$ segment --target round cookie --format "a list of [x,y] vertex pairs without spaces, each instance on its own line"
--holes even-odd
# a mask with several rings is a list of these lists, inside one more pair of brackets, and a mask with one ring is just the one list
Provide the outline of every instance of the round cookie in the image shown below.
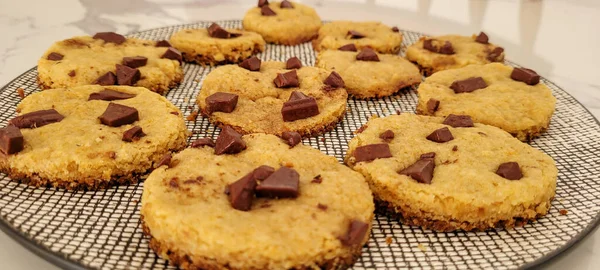
[[349,51],[326,50],[319,53],[315,66],[329,70],[337,71],[343,79],[345,83],[345,87],[348,93],[358,98],[362,98],[383,97],[391,95],[403,88],[417,84],[421,82],[421,75],[418,68],[410,62],[403,58],[396,55],[380,54],[371,53],[370,56],[375,55],[378,61],[364,60],[357,59],[369,59],[364,57],[365,53]]
[[[202,88],[197,98],[197,102],[203,115],[208,116],[210,121],[214,124],[231,126],[240,133],[266,133],[281,136],[284,131],[296,131],[304,137],[314,136],[333,129],[345,114],[348,94],[344,88],[333,89],[324,83],[331,73],[323,69],[312,67],[302,67],[298,69],[286,69],[286,63],[280,62],[263,62],[258,71],[251,71],[236,65],[228,65],[219,67],[210,72],[203,81]],[[295,103],[290,101],[297,92],[304,94],[307,99],[314,99],[312,109],[318,108],[318,112],[310,114],[303,118],[294,120],[284,118],[283,111],[286,104]],[[222,95],[223,93],[235,96],[236,103],[227,109],[210,109],[206,98],[215,95]],[[279,75],[294,71],[297,73],[298,87],[277,88],[274,81]],[[311,111],[311,107],[306,107],[305,111]]]
[[[94,84],[107,85],[117,85],[140,86],[162,94],[166,93],[169,89],[178,85],[183,79],[183,71],[180,63],[181,59],[180,53],[172,48],[159,46],[169,46],[154,41],[129,38],[113,33],[98,33],[94,37],[86,36],[75,37],[54,43],[44,54],[38,62],[38,83],[42,89],[64,88],[73,86]],[[144,58],[132,58],[124,61],[124,57],[138,57],[139,55]],[[113,75],[107,75],[110,71]]]
[[285,45],[297,45],[311,40],[315,38],[322,23],[320,18],[313,8],[296,2],[283,1],[291,4],[292,8],[281,8],[282,2],[273,2],[261,7],[255,7],[248,10],[243,19],[243,26],[245,30],[256,32],[262,36],[266,42]]
[[[48,186],[77,190],[92,190],[110,187],[114,185],[136,183],[139,175],[145,173],[167,153],[185,147],[188,132],[180,110],[163,97],[144,88],[138,87],[115,86],[107,87],[91,85],[74,87],[66,89],[54,89],[29,95],[17,107],[20,116],[9,121],[9,127],[2,129],[2,133],[13,126],[18,127],[23,140],[23,149],[15,153],[0,154],[0,170],[8,175],[11,179],[39,187]],[[140,127],[144,137],[140,132],[135,126]],[[139,120],[135,120],[135,109]],[[109,113],[104,112],[111,107]]]
[[[531,85],[510,78],[514,68],[498,63],[492,63],[485,65],[474,65],[456,69],[439,72],[426,79],[418,88],[419,101],[417,107],[417,113],[422,114],[440,116],[444,117],[453,114],[461,114],[471,116],[475,122],[496,126],[510,133],[522,141],[528,141],[544,132],[548,127],[555,108],[556,99],[552,94],[550,89],[542,83]],[[460,81],[471,79],[471,83],[460,83]],[[471,78],[480,78],[484,81],[476,80]]]
[[[418,65],[425,76],[429,76],[436,72],[443,70],[459,68],[474,64],[487,64],[493,62],[503,62],[505,54],[504,49],[488,42],[487,34],[480,33],[480,35],[471,37],[455,35],[450,35],[435,37],[423,37],[417,42],[409,46],[406,51],[406,58]],[[445,43],[449,41],[450,47]]]
[[[365,176],[373,192],[378,210],[397,216],[402,222],[438,231],[469,230],[484,230],[502,227],[519,226],[547,214],[556,189],[557,169],[551,157],[514,138],[499,128],[476,123],[473,127],[453,128],[468,121],[407,114],[371,119],[358,135],[350,141],[345,161],[352,168]],[[510,161],[518,164],[516,169]],[[443,125],[443,121],[454,126]],[[436,154],[431,158],[431,152]]]
[[[141,211],[144,231],[150,238],[150,247],[160,256],[185,269],[345,269],[352,265],[360,255],[362,247],[368,240],[374,209],[373,198],[367,184],[361,175],[340,164],[334,157],[328,156],[313,148],[302,144],[291,147],[282,140],[272,135],[262,134],[252,134],[241,137],[247,148],[236,154],[217,155],[212,147],[188,148],[173,156],[171,167],[163,166],[153,171],[144,184]],[[296,172],[297,197],[275,198],[259,196],[258,190],[275,180],[292,179],[294,174],[291,170]],[[251,187],[245,189],[250,199],[249,208],[242,210],[233,207],[231,198],[241,190],[232,186],[250,177]],[[272,167],[270,173],[261,178],[255,169],[264,165]],[[283,177],[279,172],[290,172],[288,178]]]
[[[194,62],[200,64],[204,64],[215,65],[229,63],[237,63],[257,53],[264,51],[265,47],[265,42],[259,34],[252,32],[233,29],[222,29],[227,32],[221,32],[223,36],[219,37],[217,32],[214,37],[210,35],[208,29],[183,29],[172,35],[169,42],[177,49],[182,52],[183,58],[186,62]],[[225,34],[228,32],[230,35]]]
[[365,47],[369,47],[380,53],[389,54],[399,54],[402,41],[402,34],[394,28],[390,27],[379,22],[364,22],[342,21],[334,21],[323,25],[319,31],[317,39],[313,40],[312,44],[314,49],[318,51],[330,49],[335,50],[343,46],[350,44],[354,44],[359,50]]

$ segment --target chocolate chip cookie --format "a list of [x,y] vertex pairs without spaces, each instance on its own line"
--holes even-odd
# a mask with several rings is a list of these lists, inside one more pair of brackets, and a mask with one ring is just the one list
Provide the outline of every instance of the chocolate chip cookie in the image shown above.
[[380,53],[389,54],[396,54],[400,52],[400,48],[402,41],[402,35],[397,28],[388,26],[379,22],[364,22],[342,21],[334,21],[323,25],[319,31],[317,39],[313,40],[312,46],[316,51],[327,50],[336,50],[345,46],[353,45],[359,50],[363,48],[368,47]]
[[429,76],[438,71],[463,67],[474,64],[486,64],[494,62],[503,62],[505,54],[504,49],[489,42],[489,37],[483,31],[478,35],[468,36],[450,35],[435,37],[423,37],[417,42],[407,48],[406,55],[407,59],[418,64],[423,74]]
[[216,68],[207,75],[197,98],[197,102],[203,115],[207,116],[212,123],[222,126],[230,126],[242,133],[268,133],[280,136],[287,131],[294,131],[299,133],[304,137],[317,135],[332,129],[343,117],[345,113],[348,94],[343,87],[343,82],[332,73],[320,68],[292,65],[293,58],[286,63],[282,62],[261,62],[258,58],[254,57],[244,61],[239,65],[227,65]]
[[214,65],[240,62],[254,54],[264,51],[265,47],[265,42],[259,34],[252,32],[233,29],[225,29],[214,23],[206,29],[183,29],[172,35],[170,39],[170,43],[183,54],[183,59],[187,62],[194,62],[200,64]]
[[471,116],[475,122],[496,126],[510,133],[522,141],[528,141],[538,136],[548,129],[555,107],[556,99],[547,86],[540,82],[540,76],[534,71],[521,68],[515,68],[498,63],[485,64],[438,72],[425,80],[419,87],[418,92],[419,100],[416,111],[420,114],[440,116],[444,117],[451,114],[463,114]]
[[545,215],[548,211],[556,189],[557,169],[551,157],[536,149],[514,138],[504,131],[495,127],[473,122],[468,116],[452,115],[445,118],[404,114],[373,119],[368,122],[365,128],[350,141],[345,161],[347,165],[365,176],[373,192],[378,210],[397,216],[404,223],[438,231],[470,230],[483,230],[521,225]]
[[344,269],[350,267],[359,257],[363,246],[369,238],[374,209],[373,198],[365,180],[361,175],[338,163],[336,159],[308,146],[299,144],[292,147],[285,141],[273,135],[261,134],[239,135],[227,127],[213,144],[207,143],[211,139],[204,139],[203,143],[174,155],[169,163],[153,171],[144,184],[141,212],[144,231],[150,238],[150,247],[160,256],[185,269]]
[[145,87],[155,92],[163,94],[180,83],[183,78],[181,63],[182,58],[180,52],[171,47],[169,43],[164,41],[160,42],[125,37],[111,32],[105,32],[90,36],[79,36],[54,43],[44,54],[38,62],[38,83],[42,89],[63,88],[74,86],[95,84],[102,85],[120,85]]
[[16,107],[20,115],[8,121],[8,126],[0,130],[6,136],[0,136],[0,170],[8,175],[11,179],[40,187],[54,187],[78,190],[92,190],[109,187],[114,185],[136,183],[140,175],[152,168],[166,153],[186,147],[187,130],[180,111],[162,96],[140,87],[114,86],[107,87],[91,85],[45,91],[29,95]]

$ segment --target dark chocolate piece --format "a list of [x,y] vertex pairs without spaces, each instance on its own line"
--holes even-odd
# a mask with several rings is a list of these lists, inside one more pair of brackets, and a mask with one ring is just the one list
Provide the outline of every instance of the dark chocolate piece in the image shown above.
[[311,181],[311,183],[315,183],[318,184],[322,183],[322,179],[323,180],[321,175],[318,175],[314,177]]
[[429,153],[425,153],[420,156],[420,159],[434,159],[436,155],[436,153],[434,152],[427,152]]
[[274,16],[277,14],[267,5],[265,5],[261,7],[261,15],[266,16]]
[[273,81],[276,87],[279,88],[283,88],[298,87],[299,85],[299,78],[298,78],[296,70],[294,70],[284,73],[278,73],[276,77]]
[[224,39],[233,38],[241,36],[241,34],[239,33],[233,33],[229,32],[217,24],[213,23],[207,28],[210,37]]
[[356,59],[362,61],[373,61],[378,62],[380,61],[377,54],[373,49],[369,48],[364,48],[357,54]]
[[454,147],[453,145],[452,151],[457,151],[458,150],[458,146],[456,144]]
[[0,129],[0,149],[4,154],[8,155],[20,152],[24,147],[24,138],[18,127],[10,125]]
[[102,124],[113,127],[116,127],[132,123],[139,120],[139,114],[137,109],[123,105],[112,102],[108,104],[107,108],[104,112],[99,118]]
[[260,69],[261,64],[261,60],[255,56],[252,57],[244,60],[238,65],[241,67],[251,71],[259,71]]
[[124,132],[123,137],[122,135],[122,140],[128,142],[138,141],[138,140],[146,135],[143,131],[141,127],[137,126],[135,126],[130,129]]
[[[433,44],[434,39],[426,39],[423,44],[423,48],[432,52],[449,55],[454,54],[454,50],[451,43],[448,41],[444,41],[443,45],[438,47]],[[442,42],[436,40],[437,43]]]
[[294,8],[293,4],[287,0],[285,0],[281,2],[280,7],[281,8]]
[[355,44],[351,43],[349,44],[347,44],[342,46],[338,48],[338,50],[343,51],[351,51],[356,52],[357,50],[357,48]]
[[394,26],[393,28],[392,26],[392,31],[395,32],[399,32],[400,31],[398,27]]
[[261,181],[262,181],[268,178],[275,170],[274,168],[266,165],[261,165],[263,166],[260,166],[253,171],[253,175],[254,179]]
[[482,77],[473,77],[463,80],[454,81],[451,85],[450,88],[456,93],[465,93],[472,92],[476,90],[485,88],[488,86]]
[[489,42],[489,38],[484,32],[480,32],[480,33],[475,39],[476,42],[484,44],[488,44]]
[[192,142],[191,145],[192,148],[198,148],[206,146],[214,148],[215,146],[215,145],[214,141],[210,138],[201,138]]
[[524,68],[514,68],[511,74],[511,79],[518,81],[523,82],[529,85],[534,85],[538,84],[540,80],[540,76],[534,71],[530,69]]
[[347,231],[345,235],[339,238],[343,245],[348,246],[353,246],[362,244],[368,231],[369,225],[359,220],[352,220]]
[[109,89],[104,89],[102,91],[90,94],[88,100],[102,100],[106,101],[121,100],[132,98],[136,96],[135,94],[130,94],[116,91]]
[[303,66],[300,60],[296,57],[292,57],[288,59],[286,63],[286,69],[299,69]]
[[140,80],[141,76],[139,69],[130,68],[130,67],[118,64],[116,64],[116,69],[117,83],[120,85],[125,85],[132,86]]
[[366,37],[365,35],[357,31],[353,30],[349,30],[347,33],[348,37],[349,35],[351,39],[360,39]]
[[470,116],[466,115],[459,115],[449,114],[443,122],[443,124],[451,126],[456,128],[463,127],[471,127],[475,126]]
[[362,146],[356,148],[353,154],[356,163],[366,161],[371,161],[380,158],[387,158],[392,157],[390,150],[389,145],[385,143],[379,144],[373,144]]
[[240,152],[246,149],[246,143],[241,139],[242,135],[237,132],[232,128],[227,126],[222,129],[220,134],[217,138],[215,146],[215,155],[230,154],[235,154]]
[[318,209],[325,211],[328,209],[328,206],[320,203],[318,203],[317,206]]
[[50,124],[62,121],[64,117],[54,109],[47,110],[36,111],[24,114],[16,117],[8,121],[8,124],[14,126],[18,128],[38,128]]
[[379,135],[380,138],[386,142],[390,142],[394,139],[395,135],[393,131],[391,130],[387,130],[385,131]]
[[64,56],[61,54],[59,53],[54,52],[50,53],[47,57],[47,60],[57,61],[62,60]]
[[298,91],[294,91],[287,102],[284,103],[282,107],[282,117],[285,122],[289,122],[310,117],[314,116],[319,114],[319,110],[318,105],[315,98],[307,96]]
[[174,60],[177,60],[180,64],[182,61],[182,56],[181,52],[176,49],[172,47],[169,47],[161,57],[162,58]]
[[420,183],[431,184],[433,176],[433,172],[435,167],[435,163],[433,158],[423,158],[425,159],[420,159],[413,164],[399,172],[399,174],[407,175]]
[[161,40],[156,43],[155,47],[172,47],[172,45],[166,40]]
[[106,86],[114,85],[117,83],[117,79],[116,75],[112,72],[108,72],[98,78],[94,83],[99,85]]
[[505,162],[507,163],[502,163],[498,168],[496,172],[496,174],[497,174],[506,179],[511,180],[518,180],[522,178],[523,176],[520,168],[518,163],[516,162]]
[[143,66],[144,66],[147,64],[148,58],[141,56],[136,56],[134,57],[124,57],[122,61],[122,64],[131,68],[137,68]]
[[504,49],[502,47],[496,47],[495,49],[488,53],[487,57],[486,57],[489,61],[493,62],[497,62],[501,61],[500,55],[504,52]]
[[258,7],[263,7],[261,6],[269,5],[269,4],[268,0],[259,0],[258,3]]
[[68,74],[70,77],[74,77],[76,74],[75,70],[71,70]]
[[171,167],[170,166],[172,159],[172,155],[169,153],[167,153],[163,155],[159,161],[155,166],[155,168],[158,168],[165,165],[169,167]]
[[98,32],[100,33],[96,33],[93,37],[95,39],[101,39],[107,42],[118,44],[118,45],[124,43],[126,40],[127,39],[123,36],[119,34],[112,32]]
[[341,76],[336,72],[334,71],[332,71],[328,77],[324,80],[324,85],[325,83],[328,87],[324,88],[329,91],[332,90],[345,87],[345,83]]
[[232,207],[235,209],[242,211],[246,211],[250,210],[252,202],[254,198],[255,189],[257,184],[253,176],[253,172],[250,172],[240,179],[233,183],[229,185],[227,189],[228,193],[228,197]]
[[442,143],[450,141],[454,139],[453,135],[447,127],[445,127],[436,130],[426,137],[428,140],[439,143]]
[[274,172],[257,186],[255,190],[257,195],[262,197],[283,198],[294,198],[298,196],[299,192],[299,174],[293,169],[284,166],[280,168]]
[[426,105],[427,107],[427,111],[431,114],[435,113],[439,107],[440,101],[436,99],[432,98],[430,98],[427,103]]
[[208,113],[218,112],[222,112],[229,113],[233,112],[237,104],[238,100],[238,95],[234,94],[221,92],[217,92],[209,96],[205,100],[207,107]]
[[443,54],[450,55],[455,53],[455,52],[452,45],[450,41],[446,41],[443,43],[445,44],[440,47],[438,52],[441,54]]
[[282,133],[282,137],[290,147],[293,147],[300,143],[303,140],[298,132],[293,132],[287,131]]

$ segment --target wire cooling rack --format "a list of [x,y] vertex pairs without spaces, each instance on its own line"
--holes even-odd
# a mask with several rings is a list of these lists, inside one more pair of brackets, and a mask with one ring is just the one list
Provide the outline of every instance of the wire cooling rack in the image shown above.
[[[438,268],[463,269],[489,268],[502,269],[526,268],[538,265],[563,251],[584,237],[598,225],[600,217],[600,157],[597,152],[600,147],[600,126],[596,119],[574,98],[551,82],[542,79],[558,100],[555,113],[549,131],[530,144],[554,157],[559,170],[556,197],[548,214],[534,223],[521,228],[482,232],[463,232],[439,233],[404,225],[385,216],[376,216],[371,237],[354,269]],[[40,189],[10,181],[5,175],[0,175],[0,228],[33,251],[63,268],[76,269],[173,269],[167,262],[154,255],[142,233],[139,214],[143,183],[91,192],[75,192],[52,189]],[[365,101],[350,99],[348,112],[344,120],[332,132],[303,141],[341,161],[354,132],[373,115],[386,116],[397,112],[414,112],[418,98],[413,89],[390,97]],[[213,68],[184,63],[185,78],[182,84],[165,95],[187,115],[198,108],[193,104],[203,79]],[[27,94],[39,91],[36,82],[37,71],[33,67],[0,90],[0,121],[5,123],[15,115],[15,106],[21,101],[16,92],[18,88],[23,88]],[[258,56],[263,60],[275,60],[284,61],[293,56],[299,57],[305,65],[314,65],[315,55],[310,43],[295,46],[267,45],[266,51]],[[186,28],[208,27],[209,21],[196,24],[173,26],[149,30],[129,35],[135,37],[156,40],[165,39],[178,30]],[[219,131],[204,118],[187,122],[188,128],[194,132],[190,140],[206,136],[215,138]],[[417,40],[421,34],[403,30],[403,49]],[[221,26],[235,28],[241,27],[241,21],[220,21]],[[563,208],[569,212],[565,216],[559,213]]]

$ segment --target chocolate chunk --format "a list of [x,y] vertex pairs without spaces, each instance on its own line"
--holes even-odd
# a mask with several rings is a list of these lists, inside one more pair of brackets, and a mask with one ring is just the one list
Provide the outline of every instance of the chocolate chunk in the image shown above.
[[242,211],[246,211],[250,210],[253,198],[254,198],[255,189],[257,184],[253,176],[253,172],[250,172],[240,179],[233,183],[229,185],[226,191],[228,191],[228,197],[231,205],[234,209]]
[[511,74],[511,79],[518,81],[523,82],[529,85],[534,85],[538,84],[540,80],[540,76],[534,71],[530,69],[524,68],[514,68]]
[[332,71],[328,77],[324,80],[324,84],[328,86],[328,87],[324,88],[329,91],[332,90],[345,87],[345,83],[341,76],[336,72]]
[[294,198],[298,196],[299,192],[299,174],[293,169],[284,166],[280,168],[274,172],[257,186],[255,190],[257,195],[262,197],[283,198]]
[[281,8],[294,8],[293,4],[290,2],[286,0],[285,0],[281,2],[280,7]]
[[[448,41],[444,41],[443,45],[439,47],[435,46],[433,43],[434,39],[426,39],[423,44],[423,48],[432,52],[443,54],[454,54],[454,50],[451,43]],[[442,42],[440,41],[436,41],[437,43]]]
[[328,209],[328,206],[320,203],[318,203],[317,206],[317,208],[324,211]]
[[357,60],[366,61],[373,61],[378,62],[380,61],[376,52],[370,48],[364,48],[357,54],[356,58]]
[[261,6],[269,5],[269,4],[268,0],[259,0],[258,3],[258,7],[263,7]]
[[122,140],[127,142],[138,141],[138,140],[146,135],[143,131],[141,127],[137,126],[135,126],[130,129],[124,132],[123,137],[122,135]]
[[177,177],[172,178],[169,182],[169,186],[173,188],[179,188],[179,182]]
[[88,101],[91,100],[102,100],[106,101],[121,100],[132,98],[136,96],[135,94],[130,94],[116,91],[108,89],[106,89],[99,92],[93,93],[89,95]]
[[28,113],[21,115],[9,120],[8,124],[14,126],[18,128],[38,128],[50,124],[62,121],[65,117],[53,109],[45,110],[36,111]]
[[357,48],[355,44],[351,43],[349,44],[347,44],[342,46],[338,48],[338,50],[343,51],[351,51],[356,52],[357,50]]
[[252,57],[244,60],[243,61],[243,62],[239,64],[239,66],[248,70],[253,71],[259,71],[261,66],[261,60],[255,56]]
[[235,154],[240,152],[246,148],[246,143],[241,139],[242,135],[237,132],[232,128],[226,125],[222,130],[220,134],[217,138],[215,146],[215,155],[230,154]]
[[47,60],[57,61],[62,60],[64,56],[61,54],[59,53],[54,52],[50,53],[47,57]]
[[68,74],[70,77],[74,77],[76,74],[75,70],[71,70]]
[[452,45],[451,42],[445,40],[444,45],[442,45],[439,49],[439,53],[441,54],[445,54],[450,55],[455,53]]
[[222,112],[229,113],[233,112],[237,104],[238,100],[238,95],[234,94],[221,92],[217,92],[209,96],[205,100],[207,107],[208,113],[217,112]]
[[8,155],[20,152],[24,147],[24,139],[22,134],[18,128],[14,126],[9,125],[9,126],[0,129],[0,149],[4,154]]
[[496,174],[500,175],[500,176],[509,180],[518,180],[522,178],[523,176],[520,168],[518,163],[516,162],[505,162],[507,163],[502,163],[498,168],[496,172]]
[[132,123],[139,120],[139,115],[137,109],[123,105],[112,102],[108,104],[107,108],[104,112],[99,118],[102,124],[113,127],[116,127]]
[[134,57],[124,57],[122,61],[122,64],[131,68],[137,68],[143,66],[144,66],[147,64],[148,58],[141,56],[136,56]]
[[277,14],[267,5],[265,5],[261,7],[261,15],[266,16],[274,16]]
[[352,220],[348,229],[345,235],[339,238],[343,245],[348,246],[353,246],[362,244],[368,231],[369,226],[368,224],[358,220]]
[[445,127],[436,130],[426,137],[428,140],[439,143],[442,143],[450,141],[454,139],[453,135],[447,127]]
[[391,130],[387,130],[385,131],[378,136],[383,140],[387,142],[391,142],[394,139],[395,135],[393,131]]
[[453,145],[452,151],[457,151],[458,150],[458,146],[456,144],[454,147]]
[[488,56],[486,57],[489,61],[496,62],[501,61],[500,57],[504,50],[502,47],[496,47],[495,49],[488,53]]
[[425,153],[420,156],[420,159],[434,159],[436,155],[436,153],[434,152],[427,152],[429,153]]
[[166,40],[161,40],[156,43],[155,47],[172,47],[172,45]]
[[117,83],[120,85],[124,85],[133,86],[141,78],[141,74],[139,70],[137,69],[131,68],[127,66],[116,64],[116,69]]
[[347,33],[348,37],[349,35],[351,39],[360,39],[366,37],[365,35],[357,31],[353,30],[349,30]]
[[282,117],[285,122],[289,122],[310,117],[314,116],[319,114],[319,110],[318,105],[315,98],[307,96],[298,91],[294,91],[287,102],[284,103],[282,109]]
[[288,72],[281,74],[283,73],[279,73],[273,81],[275,85],[277,88],[281,88],[298,87],[299,85],[299,78],[298,78],[296,70],[293,70]]
[[423,48],[429,51],[438,53],[438,48],[436,48],[433,44],[433,40],[431,39],[425,39],[423,43]]
[[96,84],[104,86],[114,85],[117,83],[117,79],[116,75],[112,72],[108,72],[100,77],[93,83]]
[[268,178],[275,170],[274,168],[266,165],[261,165],[263,166],[260,166],[253,171],[253,175],[254,179],[261,181],[262,181]]
[[476,90],[485,88],[488,86],[482,77],[473,77],[463,80],[455,81],[451,84],[450,88],[456,93],[463,93],[472,92]]
[[430,98],[427,103],[426,105],[427,107],[427,111],[431,114],[435,113],[439,107],[440,101],[436,99]]
[[431,184],[433,176],[433,172],[435,167],[435,161],[431,158],[425,158],[419,160],[413,164],[399,172],[399,174],[407,175],[420,183]]
[[373,144],[362,146],[356,148],[353,154],[356,163],[366,161],[371,161],[380,158],[387,158],[392,157],[389,146],[390,145],[383,143],[379,144]]
[[302,66],[302,64],[300,60],[296,57],[291,57],[293,58],[289,58],[286,63],[286,69],[300,69]]
[[182,61],[182,56],[181,52],[176,49],[172,47],[169,47],[161,57],[162,58],[174,60],[177,60],[180,64]]
[[449,114],[443,122],[443,124],[451,126],[456,128],[463,127],[471,127],[475,126],[470,116],[466,115],[459,115]]
[[170,167],[170,166],[172,159],[172,155],[169,153],[165,153],[167,154],[163,155],[159,161],[155,166],[155,168],[161,167],[166,165],[166,166]]
[[480,33],[475,39],[476,42],[484,44],[488,44],[489,43],[489,39],[487,35],[483,32],[480,32]]
[[291,132],[287,131],[282,133],[282,137],[290,147],[293,147],[300,143],[302,140],[301,135],[297,132]]
[[231,33],[224,29],[216,23],[212,23],[208,28],[208,32],[210,37],[224,39],[233,38],[241,36],[241,34],[239,33]]
[[192,142],[191,145],[192,148],[198,148],[206,146],[215,148],[215,144],[214,141],[210,138],[201,138]]
[[393,28],[392,26],[392,31],[395,32],[399,32],[399,28],[395,26]]
[[118,44],[121,44],[125,42],[126,40],[127,39],[123,36],[119,34],[112,32],[99,32],[101,33],[97,33],[92,37],[95,39],[101,39],[107,42]]
[[311,181],[311,183],[315,183],[318,184],[322,183],[322,179],[323,180],[321,175],[318,175],[314,177]]

